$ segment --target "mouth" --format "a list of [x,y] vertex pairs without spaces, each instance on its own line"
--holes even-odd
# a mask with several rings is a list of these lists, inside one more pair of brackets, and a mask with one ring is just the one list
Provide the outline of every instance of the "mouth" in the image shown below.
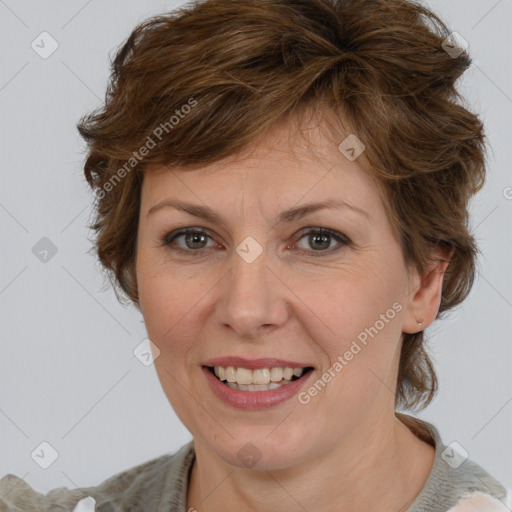
[[252,392],[271,391],[288,385],[298,380],[304,379],[314,368],[310,366],[304,367],[274,367],[251,369],[240,367],[229,366],[225,367],[221,366],[203,366],[203,368],[213,375],[220,383],[233,390]]

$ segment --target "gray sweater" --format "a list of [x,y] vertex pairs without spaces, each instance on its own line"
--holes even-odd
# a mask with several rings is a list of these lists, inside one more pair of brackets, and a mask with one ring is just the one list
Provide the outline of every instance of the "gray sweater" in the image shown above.
[[[95,501],[95,508],[82,508],[81,503],[76,509],[100,512],[186,512],[186,499],[189,475],[195,456],[193,440],[173,454],[165,454],[118,473],[104,481],[98,486],[78,489],[56,488],[44,495],[35,491],[22,479],[9,473],[0,480],[0,512],[34,512],[53,511],[72,512],[79,501],[91,495]],[[431,424],[408,415],[397,413],[400,419],[419,437],[435,446],[435,460],[427,481],[418,496],[405,512],[446,512],[455,506],[461,499],[478,491],[510,506],[511,493],[477,464],[468,459],[461,461],[451,448],[444,445],[436,428]]]

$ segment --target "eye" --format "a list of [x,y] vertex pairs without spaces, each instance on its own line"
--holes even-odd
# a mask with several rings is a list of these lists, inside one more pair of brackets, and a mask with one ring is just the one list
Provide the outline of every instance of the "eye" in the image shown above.
[[[308,245],[313,248],[312,254],[307,254],[315,257],[320,256],[325,256],[337,251],[342,247],[351,245],[351,241],[344,235],[335,231],[325,228],[318,228],[314,229],[310,229],[301,235],[299,241],[305,238]],[[341,245],[332,249],[328,249],[333,239]]]
[[[199,253],[200,250],[205,248],[205,243],[210,237],[205,231],[198,229],[187,228],[166,235],[163,241],[163,246],[168,246],[169,250],[180,252],[186,252],[190,253],[192,252]],[[185,247],[181,246],[175,247],[171,245],[176,243],[179,238],[184,237],[183,239]]]
[[[344,235],[338,232],[325,228],[305,228],[309,231],[302,232],[299,241],[307,237],[307,242],[313,249],[313,251],[299,251],[303,253],[309,252],[308,256],[325,256],[334,252],[345,246],[350,246],[352,242]],[[200,255],[203,249],[208,248],[207,243],[211,237],[205,230],[190,228],[186,228],[178,231],[169,233],[164,237],[162,245],[167,247],[171,251],[191,254]],[[333,249],[329,247],[333,239],[340,245]],[[184,246],[178,245],[176,241],[183,237]]]

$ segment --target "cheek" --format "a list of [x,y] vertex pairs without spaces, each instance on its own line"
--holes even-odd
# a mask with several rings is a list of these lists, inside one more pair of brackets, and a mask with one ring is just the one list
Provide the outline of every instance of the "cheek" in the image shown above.
[[353,340],[359,339],[364,347],[364,341],[375,338],[389,340],[389,343],[380,342],[379,346],[383,348],[396,342],[400,332],[400,311],[403,307],[397,302],[400,298],[399,289],[399,276],[395,275],[388,269],[382,269],[377,264],[356,268],[346,268],[334,275],[309,280],[306,276],[296,282],[295,289],[304,304],[303,311],[310,310],[308,314],[310,331],[315,340],[322,343],[323,347],[332,359],[348,350]]
[[322,312],[324,322],[316,322],[325,334],[323,347],[329,357],[330,367],[322,371],[334,377],[326,392],[326,398],[334,404],[344,404],[348,409],[361,411],[375,402],[377,396],[392,400],[394,396],[388,391],[393,388],[394,376],[394,366],[400,343],[402,318],[404,306],[401,302],[401,285],[403,277],[398,270],[388,267],[383,269],[375,261],[375,265],[367,267],[364,272],[348,273],[326,292],[323,299],[318,294],[318,313]]
[[139,293],[148,334],[164,347],[173,339],[173,346],[175,343],[184,344],[186,339],[192,332],[197,323],[193,321],[199,307],[198,302],[205,292],[200,283],[191,280],[183,281],[162,273],[154,276],[147,276],[143,283]]
[[[282,294],[278,299],[290,303],[290,316],[287,321],[301,324],[306,331],[304,338],[310,337],[331,360],[349,349],[352,341],[358,339],[362,342],[375,339],[375,327],[378,332],[378,339],[388,339],[389,343],[379,343],[383,348],[396,342],[400,332],[398,311],[392,306],[400,297],[400,284],[403,280],[400,270],[398,255],[389,250],[384,258],[375,251],[370,251],[340,265],[324,268],[302,266],[300,273],[289,268],[279,270],[286,287],[276,282],[276,293]],[[143,249],[138,259],[137,272],[140,302],[150,338],[156,343],[175,352],[183,350],[199,336],[201,327],[208,323],[223,284],[219,280],[223,273],[212,269],[199,272],[197,265],[171,265],[157,252]]]
[[187,307],[187,298],[191,296],[188,291],[195,287],[195,281],[188,276],[180,267],[175,265],[171,266],[166,260],[166,252],[160,248],[151,247],[151,242],[143,237],[142,244],[138,249],[136,270],[137,274],[137,283],[141,307],[147,326],[152,324],[154,328],[158,327],[162,328],[166,324],[172,323],[177,318],[184,315]]
[[149,338],[156,344],[164,356],[171,350],[174,355],[186,350],[187,340],[193,333],[194,324],[189,322],[194,313],[194,305],[205,292],[201,293],[201,284],[196,280],[186,277],[177,269],[168,269],[148,253],[142,252],[138,255],[137,266],[137,279],[141,308]]
[[[159,270],[141,274],[139,295],[148,336],[151,341],[158,347],[159,355],[154,361],[155,367],[163,389],[170,402],[180,415],[182,410],[186,410],[185,402],[186,396],[182,388],[190,389],[192,380],[190,360],[192,360],[198,337],[198,324],[194,321],[195,305],[199,291],[193,282],[184,283],[175,277]],[[182,417],[184,424],[188,419]]]

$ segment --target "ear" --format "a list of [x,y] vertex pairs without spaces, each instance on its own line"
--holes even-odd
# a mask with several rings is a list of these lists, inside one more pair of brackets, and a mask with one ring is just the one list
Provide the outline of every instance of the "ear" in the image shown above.
[[[447,268],[454,251],[453,247],[451,250],[438,247],[435,251],[435,259],[431,264],[426,275],[420,277],[417,271],[412,279],[411,296],[407,313],[404,318],[402,329],[403,333],[416,333],[423,330],[434,321],[438,313],[441,300],[443,280],[445,272]],[[421,321],[421,325],[417,324]]]

